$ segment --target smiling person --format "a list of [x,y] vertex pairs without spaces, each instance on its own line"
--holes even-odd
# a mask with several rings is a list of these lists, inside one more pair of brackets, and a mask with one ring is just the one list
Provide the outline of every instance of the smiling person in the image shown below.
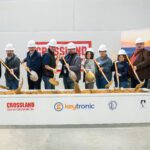
[[42,77],[44,82],[45,88],[46,89],[55,89],[55,86],[53,85],[49,82],[50,78],[53,78],[55,73],[56,73],[56,68],[55,70],[56,64],[56,59],[54,53],[57,47],[57,41],[55,39],[51,39],[48,44],[48,48],[47,52],[43,55],[42,60],[42,68],[43,72],[42,70],[43,73]]
[[[113,64],[112,69],[112,71],[115,71],[114,78],[115,83],[115,87],[124,88],[128,88],[128,82],[129,74],[128,76],[129,65],[126,58],[126,54],[125,50],[121,49],[120,51],[119,49],[118,55],[118,59],[116,63],[117,68],[118,72],[118,75],[115,69],[115,64]],[[117,75],[119,78],[119,86],[117,80],[117,79]]]
[[[76,83],[77,81],[78,83],[81,78],[81,59],[79,55],[78,55],[76,51],[76,47],[74,43],[70,42],[72,43],[69,43],[67,47],[68,53],[64,58],[66,61],[70,70],[74,72],[77,78],[77,79]],[[74,87],[74,83],[70,77],[69,78],[69,73],[66,66],[65,65],[63,60],[61,58],[62,67],[60,75],[60,78],[63,78],[64,85],[65,89],[73,89]]]
[[[130,60],[134,67],[134,69],[137,73],[140,79],[141,80],[145,80],[145,84],[142,86],[145,88],[149,87],[148,86],[148,81],[150,78],[150,50],[147,50],[145,47],[145,41],[141,38],[137,38],[135,42],[136,49],[135,50],[133,54],[130,59]],[[139,83],[134,74],[133,73],[132,69],[130,67],[129,72],[129,74],[131,78],[131,88],[135,88],[138,83]]]
[[33,71],[38,75],[38,79],[37,81],[33,81],[30,77],[30,75],[28,72],[27,75],[29,89],[41,89],[41,84],[42,68],[42,59],[40,54],[36,49],[36,44],[34,40],[30,40],[27,45],[28,49],[27,55],[23,62],[26,62],[27,67],[31,70],[29,71]]
[[[101,46],[100,44],[99,51],[99,55],[100,55],[96,60],[99,64],[99,65],[103,71],[109,81],[111,81],[112,77],[112,73],[111,69],[112,65],[112,61],[107,55],[107,49],[106,45],[102,44]],[[97,68],[96,75],[96,84],[98,89],[102,89],[105,88],[105,87],[107,83],[106,79],[104,77]]]
[[19,81],[15,79],[15,77],[11,74],[15,74],[19,79],[20,75],[20,62],[19,58],[15,55],[14,50],[15,52],[15,47],[14,49],[13,44],[7,44],[5,49],[7,56],[5,60],[5,64],[12,70],[10,71],[9,72],[6,68],[5,74],[6,82],[6,86],[11,90],[17,89],[19,84]]
[[[91,71],[95,76],[95,64],[93,60],[94,58],[94,50],[92,48],[88,48],[86,51],[85,56],[85,60],[86,58],[84,65],[84,67],[86,71]],[[85,89],[93,89],[94,87],[94,82],[95,81],[91,82],[90,83],[85,80],[85,72],[83,76],[83,80],[85,83]]]

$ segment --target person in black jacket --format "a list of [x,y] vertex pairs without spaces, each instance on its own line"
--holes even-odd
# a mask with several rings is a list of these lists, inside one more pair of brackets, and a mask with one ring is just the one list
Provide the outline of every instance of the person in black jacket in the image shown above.
[[119,81],[119,85],[118,85],[116,73],[115,66],[113,63],[112,70],[113,71],[115,71],[114,78],[115,83],[115,87],[124,88],[128,88],[128,82],[129,74],[128,76],[129,65],[126,58],[126,54],[125,50],[121,49],[120,51],[119,49],[118,57],[118,61],[116,62],[117,66]]
[[12,71],[8,71],[7,68],[5,72],[6,85],[10,90],[14,90],[18,88],[19,82],[12,74],[15,74],[19,79],[20,75],[20,61],[18,57],[14,54],[14,50],[15,50],[12,44],[7,44],[6,48],[5,48],[7,55],[6,60],[5,58],[5,63],[11,70]]
[[53,78],[55,73],[56,73],[56,59],[54,54],[55,50],[57,47],[57,41],[55,39],[51,39],[48,44],[48,48],[47,52],[43,55],[42,60],[42,78],[44,82],[45,88],[46,89],[55,89],[55,86],[53,85],[49,82],[50,78]]
[[36,81],[31,80],[30,75],[28,72],[27,75],[29,89],[41,89],[41,84],[42,68],[42,60],[41,56],[39,52],[37,52],[36,47],[35,41],[31,40],[28,43],[27,48],[28,46],[29,52],[27,52],[27,55],[23,62],[26,62],[27,67],[29,67],[30,71],[34,71],[36,72],[38,76],[38,80]]
[[[65,59],[67,63],[70,66],[68,66],[72,72],[73,71],[76,74],[77,78],[77,79],[76,83],[77,81],[78,83],[81,78],[81,59],[79,55],[78,55],[76,51],[76,47],[74,43],[69,43],[68,46],[68,53],[65,57]],[[74,83],[69,76],[69,73],[65,65],[63,60],[61,58],[62,67],[60,75],[60,78],[63,78],[64,85],[65,89],[73,89],[74,87]]]

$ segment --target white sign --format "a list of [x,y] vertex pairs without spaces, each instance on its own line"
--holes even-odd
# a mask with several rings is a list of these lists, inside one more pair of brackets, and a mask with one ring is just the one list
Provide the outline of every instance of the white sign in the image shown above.
[[150,123],[150,93],[141,93],[119,94],[112,93],[108,94],[76,94],[66,95],[62,94],[56,95],[58,94],[48,95],[0,95],[0,125],[61,125],[92,124],[98,124],[131,123]]

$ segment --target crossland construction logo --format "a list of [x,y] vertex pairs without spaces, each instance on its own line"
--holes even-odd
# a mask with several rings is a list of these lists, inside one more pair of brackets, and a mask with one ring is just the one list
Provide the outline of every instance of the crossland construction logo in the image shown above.
[[7,111],[29,111],[34,110],[35,106],[35,103],[33,102],[8,102],[6,103]]
[[58,102],[54,104],[54,108],[55,110],[61,112],[59,111],[66,110],[73,110],[71,111],[80,110],[91,110],[95,109],[95,105],[93,104],[69,104]]

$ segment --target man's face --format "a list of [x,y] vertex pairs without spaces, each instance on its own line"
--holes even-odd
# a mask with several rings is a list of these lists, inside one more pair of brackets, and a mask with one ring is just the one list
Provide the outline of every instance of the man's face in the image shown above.
[[14,54],[14,50],[8,50],[6,51],[7,57],[12,57]]
[[136,49],[140,50],[144,48],[144,43],[137,43],[136,45]]
[[70,54],[74,54],[75,53],[75,49],[69,49],[68,52]]
[[53,52],[55,52],[56,48],[57,47],[51,46],[49,46],[49,49]]
[[100,56],[101,57],[103,58],[106,57],[106,51],[101,51],[99,52]]
[[36,47],[29,47],[28,50],[29,48],[29,52],[34,53],[34,52],[36,49]]

